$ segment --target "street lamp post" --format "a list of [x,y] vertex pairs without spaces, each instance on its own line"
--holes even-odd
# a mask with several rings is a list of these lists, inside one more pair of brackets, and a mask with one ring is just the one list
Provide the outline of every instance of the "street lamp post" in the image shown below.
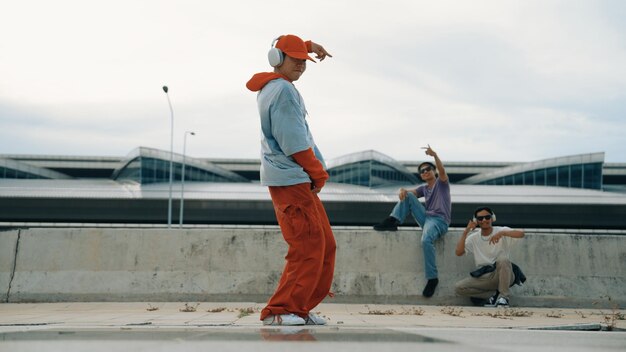
[[182,228],[183,224],[184,202],[184,195],[185,173],[186,151],[186,139],[188,134],[194,136],[196,132],[190,131],[185,131],[184,137],[183,152],[182,172],[181,181],[180,211],[179,222],[179,228]]
[[171,114],[171,129],[170,148],[169,183],[168,211],[168,228],[171,228],[172,218],[172,194],[173,172],[173,147],[174,125],[174,115],[173,110],[170,99],[168,93],[168,87],[163,85],[163,90],[166,94]]

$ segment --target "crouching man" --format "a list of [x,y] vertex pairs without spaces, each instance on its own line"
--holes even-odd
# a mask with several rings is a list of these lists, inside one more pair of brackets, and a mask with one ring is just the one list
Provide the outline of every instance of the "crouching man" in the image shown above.
[[469,222],[457,244],[455,252],[457,256],[461,256],[468,252],[473,254],[476,269],[470,273],[470,277],[457,282],[455,286],[456,295],[468,296],[475,305],[498,306],[509,306],[510,292],[509,288],[515,284],[522,284],[526,279],[519,267],[510,261],[510,252],[512,247],[518,243],[520,239],[524,237],[524,232],[520,230],[514,230],[508,227],[494,227],[493,223],[496,219],[495,213],[488,207],[479,207],[474,212],[473,219]]

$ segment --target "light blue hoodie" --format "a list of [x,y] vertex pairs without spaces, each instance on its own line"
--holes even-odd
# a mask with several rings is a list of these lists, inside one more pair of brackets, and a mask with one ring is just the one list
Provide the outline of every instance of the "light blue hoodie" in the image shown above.
[[317,158],[326,170],[326,166],[323,157],[315,144],[306,120],[307,111],[303,99],[292,83],[286,80],[267,73],[256,74],[250,81],[254,84],[249,84],[248,88],[254,91],[259,88],[257,100],[261,123],[261,165],[260,174],[261,184],[267,186],[286,186],[311,182],[310,177],[299,164],[294,161],[291,155],[312,148]]

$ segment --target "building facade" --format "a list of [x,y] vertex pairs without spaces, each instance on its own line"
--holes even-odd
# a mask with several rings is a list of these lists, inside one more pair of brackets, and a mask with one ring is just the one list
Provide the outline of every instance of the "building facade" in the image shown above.
[[[185,197],[185,224],[275,224],[275,218],[267,190],[258,183],[260,162],[253,159],[218,159],[196,158],[140,146],[124,157],[92,157],[29,155],[0,155],[0,224],[7,226],[34,223],[145,223],[162,224],[167,218],[166,210],[169,192],[170,162],[172,167],[173,200],[176,206],[180,206],[180,198]],[[608,164],[604,162],[604,153],[591,153],[520,163],[446,162],[446,170],[452,183],[453,213],[452,226],[464,226],[476,205],[490,205],[499,210],[497,217],[510,226],[557,228],[626,228],[626,164]],[[351,154],[327,161],[330,181],[320,196],[325,203],[333,225],[370,225],[387,216],[396,200],[398,187],[416,187],[421,183],[416,169],[422,161],[399,161],[376,151],[370,150]]]

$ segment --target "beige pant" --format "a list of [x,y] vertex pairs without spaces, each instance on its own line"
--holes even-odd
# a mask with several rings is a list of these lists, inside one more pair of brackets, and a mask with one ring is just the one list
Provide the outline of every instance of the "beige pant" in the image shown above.
[[509,288],[513,283],[515,278],[512,269],[512,263],[507,259],[500,259],[496,261],[496,270],[490,273],[485,274],[477,278],[469,277],[460,281],[455,284],[455,291],[457,295],[481,298],[489,298],[494,294],[496,289],[500,292],[500,295],[509,298],[510,294]]

